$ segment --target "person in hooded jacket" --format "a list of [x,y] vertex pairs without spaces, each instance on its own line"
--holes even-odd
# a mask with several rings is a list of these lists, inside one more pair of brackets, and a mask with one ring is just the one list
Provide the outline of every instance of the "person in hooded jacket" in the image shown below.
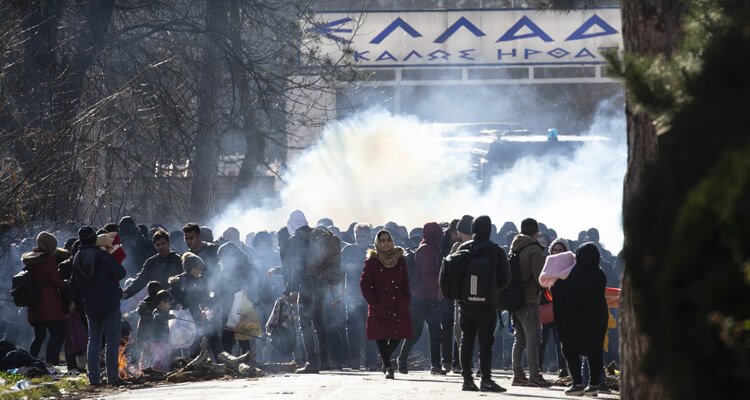
[[[600,258],[599,251],[593,243],[587,242],[580,246],[576,253],[576,263],[566,279],[556,279],[552,288],[555,323],[562,345],[562,350],[568,365],[568,370],[573,379],[573,386],[565,392],[569,395],[593,395],[597,393],[603,367],[603,346],[608,323],[608,311],[605,295],[606,277],[600,266]],[[588,356],[590,369],[588,387],[583,384],[581,370],[581,356]]]
[[[221,245],[218,251],[219,261],[222,267],[220,275],[220,285],[216,285],[215,301],[222,303],[223,319],[225,326],[236,293],[242,290],[254,305],[258,304],[260,299],[260,277],[257,268],[249,262],[246,254],[232,242],[228,242]],[[224,351],[231,353],[235,342],[235,332],[225,329],[221,333],[222,347]],[[251,350],[249,340],[239,340],[238,344],[243,353]]]
[[[515,328],[515,338],[512,353],[512,366],[514,374],[512,386],[548,387],[552,385],[542,377],[538,356],[541,343],[541,322],[539,312],[539,305],[541,293],[539,278],[545,262],[544,249],[538,240],[540,234],[538,222],[532,218],[525,218],[521,224],[521,233],[515,236],[510,246],[511,254],[518,254],[520,266],[520,279],[524,289],[524,303],[520,308],[511,311],[512,320]],[[526,378],[522,361],[522,356],[525,348],[531,356],[527,356],[530,376]]]
[[[497,314],[495,305],[470,304],[459,301],[459,322],[462,333],[460,351],[463,380],[462,391],[506,392],[506,389],[496,384],[491,377],[492,348],[496,323]],[[462,243],[458,250],[470,249],[479,256],[483,256],[488,260],[491,267],[497,268],[497,292],[507,286],[510,280],[510,271],[506,254],[502,248],[490,240],[492,220],[487,216],[479,216],[472,222],[472,240]],[[481,375],[481,382],[479,388],[474,384],[472,373],[474,342],[477,337],[479,341],[479,363]]]
[[424,324],[427,323],[429,336],[431,369],[431,374],[446,374],[441,365],[441,335],[439,302],[442,298],[439,286],[439,272],[441,263],[440,252],[440,246],[443,234],[441,226],[435,222],[430,222],[425,224],[422,230],[423,235],[415,254],[415,275],[410,277],[410,285],[412,296],[410,307],[413,322],[414,337],[405,341],[398,357],[398,368],[400,373],[408,373],[407,363],[410,351],[419,339],[422,333]]
[[[304,366],[296,370],[297,373],[318,373],[322,369],[330,369],[328,354],[328,342],[323,319],[323,304],[326,286],[320,278],[306,273],[306,264],[309,245],[310,228],[303,212],[298,209],[291,213],[287,222],[287,230],[291,236],[288,242],[281,250],[281,256],[286,286],[284,294],[291,297],[292,301],[298,303],[299,310],[300,328],[305,355],[307,360]],[[316,339],[319,344],[316,348]]]
[[40,300],[28,308],[28,320],[34,331],[34,338],[29,351],[32,356],[37,358],[42,344],[48,331],[50,336],[46,349],[46,355],[45,359],[48,364],[55,365],[59,364],[59,355],[66,336],[62,299],[59,290],[67,287],[58,270],[55,255],[57,248],[57,238],[44,230],[36,237],[36,245],[31,252],[23,254],[22,259],[25,269],[31,272],[32,280],[41,292]]
[[409,285],[408,269],[403,248],[395,246],[394,240],[389,231],[381,230],[375,235],[375,250],[369,249],[360,280],[360,289],[368,305],[368,313],[366,325],[366,335],[368,340],[376,340],[383,364],[383,369],[386,379],[394,379],[394,371],[391,364],[391,355],[399,345],[402,339],[411,339],[413,335],[413,327],[411,313],[409,307],[411,296]]
[[125,268],[116,261],[112,255],[96,246],[97,233],[91,226],[85,226],[77,231],[81,245],[73,261],[73,274],[70,282],[73,299],[80,291],[88,319],[88,325],[87,372],[90,384],[94,386],[101,385],[101,378],[99,356],[102,345],[102,336],[106,341],[105,361],[108,383],[112,385],[126,384],[118,375],[118,354],[121,331],[121,323],[120,302],[122,295],[122,290],[118,282],[126,276]]

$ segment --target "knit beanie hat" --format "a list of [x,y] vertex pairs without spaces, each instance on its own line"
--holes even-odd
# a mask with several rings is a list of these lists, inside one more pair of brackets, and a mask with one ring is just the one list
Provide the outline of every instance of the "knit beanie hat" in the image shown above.
[[48,232],[43,231],[38,234],[36,239],[36,243],[38,248],[42,250],[46,254],[50,254],[48,255],[54,254],[57,248],[57,240],[55,236]]
[[93,227],[87,225],[82,227],[78,231],[78,236],[80,241],[82,245],[88,245],[95,244],[97,237],[96,232]]

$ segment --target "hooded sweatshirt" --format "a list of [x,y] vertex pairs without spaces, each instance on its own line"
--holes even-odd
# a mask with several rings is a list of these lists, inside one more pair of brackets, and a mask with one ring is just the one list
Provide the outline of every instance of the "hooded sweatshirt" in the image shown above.
[[415,254],[415,267],[414,276],[410,278],[412,295],[416,298],[437,301],[441,299],[441,292],[439,286],[439,271],[441,263],[440,252],[440,247],[443,233],[441,226],[433,221],[424,225],[423,230],[423,237]]
[[[504,250],[495,243],[490,240],[491,230],[492,225],[491,220],[488,216],[480,216],[475,219],[472,224],[472,240],[465,242],[460,245],[459,250],[472,248],[473,245],[476,248],[480,246],[478,253],[488,259],[491,265],[497,266],[497,287],[498,291],[505,288],[510,283],[510,270],[507,256]],[[461,304],[462,307],[488,308],[487,306],[467,305]],[[490,309],[494,306],[489,306]]]

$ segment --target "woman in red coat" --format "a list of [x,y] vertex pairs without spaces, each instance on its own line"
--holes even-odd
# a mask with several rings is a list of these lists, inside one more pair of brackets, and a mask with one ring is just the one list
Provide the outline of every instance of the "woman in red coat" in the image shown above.
[[59,356],[66,334],[62,300],[59,290],[66,286],[58,270],[58,265],[54,255],[57,248],[57,240],[53,235],[47,232],[41,232],[37,237],[37,245],[31,252],[23,254],[22,259],[25,269],[31,272],[32,279],[41,292],[41,299],[35,304],[28,307],[28,321],[33,328],[35,336],[30,348],[30,353],[34,358],[38,357],[41,346],[48,331],[50,335],[46,348],[46,363],[56,366],[59,362]]
[[375,250],[368,250],[367,257],[360,280],[360,285],[363,296],[368,304],[368,313],[366,325],[366,333],[367,339],[376,341],[382,359],[386,379],[394,379],[394,371],[391,365],[391,356],[400,343],[401,339],[409,339],[413,337],[412,320],[409,308],[410,295],[406,260],[403,249],[395,246],[391,234],[385,230],[380,230],[375,237]]

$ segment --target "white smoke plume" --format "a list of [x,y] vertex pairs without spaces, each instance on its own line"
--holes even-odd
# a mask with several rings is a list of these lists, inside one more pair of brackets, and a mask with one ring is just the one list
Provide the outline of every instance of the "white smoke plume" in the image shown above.
[[456,136],[456,125],[423,122],[414,117],[393,115],[381,110],[371,110],[325,127],[318,143],[292,161],[285,179],[286,184],[280,195],[281,202],[265,208],[245,209],[242,201],[232,203],[212,224],[221,231],[230,225],[245,231],[276,230],[285,225],[289,213],[295,209],[303,209],[311,225],[321,218],[328,217],[344,230],[351,222],[366,222],[374,226],[395,221],[410,228],[419,227],[430,221],[449,221],[465,214],[490,216],[498,227],[506,221],[513,221],[518,227],[523,218],[532,217],[552,228],[562,237],[576,239],[579,231],[594,227],[599,229],[602,242],[612,251],[620,250],[622,244],[621,211],[623,178],[626,168],[625,122],[622,110],[613,117],[606,107],[587,134],[606,136],[611,140],[584,144],[570,158],[548,157],[521,159],[511,168],[494,177],[483,193],[472,179],[470,145],[469,140],[445,140],[445,136]]

